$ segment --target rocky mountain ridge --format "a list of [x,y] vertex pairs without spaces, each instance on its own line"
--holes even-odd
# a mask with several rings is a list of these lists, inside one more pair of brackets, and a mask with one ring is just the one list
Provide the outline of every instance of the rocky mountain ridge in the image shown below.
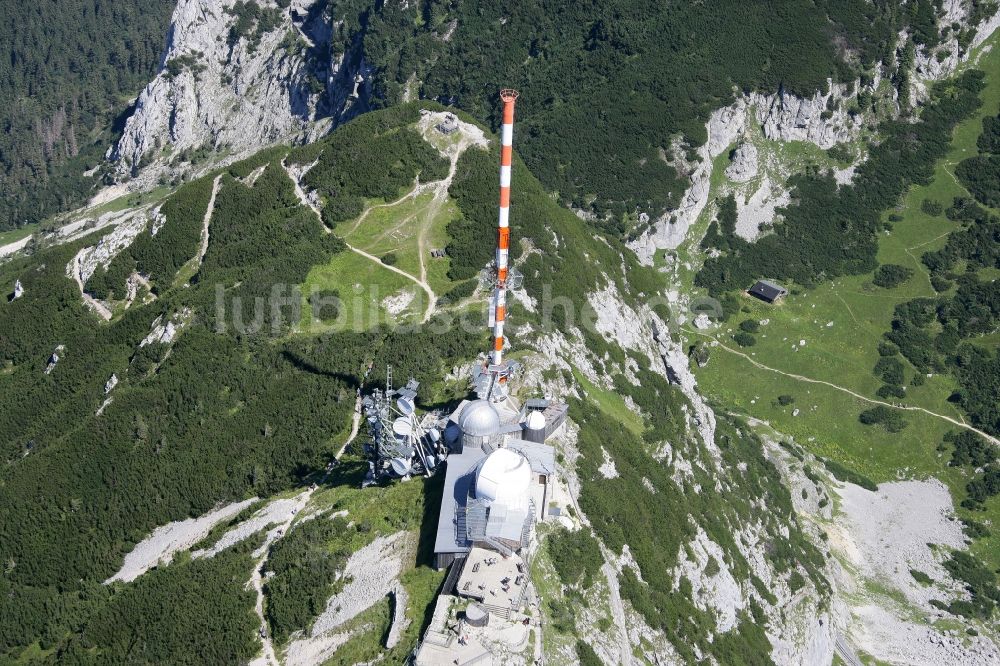
[[354,54],[332,54],[330,43],[332,24],[324,3],[317,0],[242,2],[238,0],[179,0],[172,17],[160,71],[139,95],[120,139],[106,154],[118,179],[139,178],[129,189],[144,189],[163,177],[171,178],[200,157],[214,163],[239,159],[279,141],[312,140],[326,132],[335,121],[349,114],[356,101],[367,93],[362,80],[357,80],[364,64],[352,61]]
[[[687,236],[688,230],[705,210],[714,161],[745,134],[753,123],[760,126],[765,140],[784,143],[800,140],[825,149],[858,140],[866,128],[875,128],[880,119],[875,113],[858,110],[861,95],[889,95],[893,103],[889,112],[893,117],[901,112],[897,91],[887,81],[892,63],[885,63],[874,71],[869,83],[858,80],[851,84],[838,84],[828,79],[827,91],[816,91],[812,97],[803,98],[781,91],[769,94],[753,92],[741,96],[730,105],[714,112],[706,124],[707,141],[697,149],[698,161],[689,171],[690,184],[676,210],[669,211],[653,222],[630,246],[644,263],[651,265],[655,251],[677,248]],[[939,19],[940,27],[954,23],[976,31],[971,46],[960,51],[956,34],[933,50],[919,49],[910,74],[915,82],[908,107],[925,97],[927,83],[948,77],[970,57],[971,49],[982,44],[1000,25],[1000,9],[996,9],[976,26],[969,25],[969,6],[960,0],[950,0]],[[746,182],[757,172],[750,151],[736,150],[733,181]],[[767,186],[757,191],[772,201],[784,201],[783,189]],[[856,161],[848,169],[836,174],[839,182],[849,182]],[[939,60],[938,53],[952,54]],[[775,206],[768,206],[773,218]],[[754,234],[741,234],[751,240]],[[903,32],[901,44],[908,36]]]

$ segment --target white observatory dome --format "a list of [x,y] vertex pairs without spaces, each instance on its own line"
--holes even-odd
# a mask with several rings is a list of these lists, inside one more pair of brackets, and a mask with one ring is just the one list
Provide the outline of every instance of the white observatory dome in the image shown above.
[[532,478],[530,464],[523,456],[509,449],[502,448],[496,450],[479,463],[476,471],[475,486],[475,495],[479,499],[491,502],[498,502],[511,508],[520,507],[528,502],[528,493]]
[[528,414],[526,421],[526,425],[529,429],[536,430],[544,429],[546,424],[546,420],[543,414],[539,411],[533,411]]
[[459,425],[464,435],[474,437],[485,437],[498,434],[500,426],[500,417],[493,405],[486,400],[476,400],[466,405],[459,418]]

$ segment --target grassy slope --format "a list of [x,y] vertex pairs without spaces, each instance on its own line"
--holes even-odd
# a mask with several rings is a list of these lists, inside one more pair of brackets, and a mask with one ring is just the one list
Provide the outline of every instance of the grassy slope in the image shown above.
[[619,394],[611,390],[596,385],[591,382],[581,373],[574,369],[573,377],[585,392],[587,399],[593,401],[605,415],[619,422],[637,436],[641,436],[646,426],[641,415],[627,405]]
[[[305,299],[314,290],[336,290],[342,302],[342,309],[336,321],[330,320],[310,323],[311,313],[306,303],[303,308],[303,318],[300,324],[300,331],[316,334],[328,329],[364,331],[385,323],[402,320],[411,315],[418,315],[422,310],[417,304],[417,298],[425,296],[417,285],[403,277],[356,253],[347,251],[336,254],[329,263],[313,268],[302,286],[302,292]],[[407,310],[396,317],[391,316],[382,303],[383,299],[405,289],[418,294]]]
[[429,254],[431,249],[442,249],[449,240],[446,231],[447,223],[459,215],[456,205],[450,200],[443,202],[435,200],[432,192],[422,192],[414,197],[410,196],[397,205],[389,207],[371,207],[364,218],[338,225],[337,231],[353,246],[379,257],[391,252],[397,256],[397,267],[415,276],[420,276],[420,237],[424,239],[424,263],[427,269],[428,281],[435,292],[443,293],[455,285],[446,275],[451,260],[445,258],[432,260]]
[[[421,277],[421,252],[426,273],[426,281],[439,298],[457,284],[447,276],[452,261],[447,257],[437,259],[429,257],[431,249],[443,249],[450,240],[446,230],[449,222],[460,215],[457,205],[449,198],[436,200],[433,192],[411,190],[390,203],[379,199],[368,199],[364,214],[355,219],[338,224],[335,232],[352,246],[379,258],[391,253],[397,257],[395,267],[417,278]],[[353,330],[367,330],[381,324],[405,323],[419,318],[426,307],[426,294],[412,281],[353,252],[343,252],[334,257],[330,263],[313,268],[302,287],[303,296],[307,298],[312,289],[338,291],[343,302],[343,310],[338,322],[312,320],[308,308],[304,307],[300,331],[318,332],[339,326]],[[404,290],[414,293],[416,298],[401,312],[393,316],[383,305],[382,300]],[[446,137],[432,131],[424,137],[436,148],[443,150],[456,141],[453,137]]]
[[[932,184],[912,187],[896,212],[904,218],[880,239],[879,262],[906,265],[916,272],[909,281],[890,291],[871,286],[871,274],[846,277],[788,298],[784,304],[773,307],[748,299],[741,317],[771,320],[757,335],[757,345],[743,350],[759,362],[783,371],[831,382],[873,398],[881,382],[870,373],[877,359],[877,344],[889,326],[895,305],[918,296],[934,296],[927,271],[919,260],[922,253],[942,247],[956,223],[923,213],[919,207],[926,197],[949,205],[953,197],[967,194],[951,174],[955,163],[974,153],[982,116],[995,114],[1000,102],[1000,53],[996,36],[987,42],[995,47],[982,56],[977,66],[989,74],[980,112],[957,127],[949,155],[937,165]],[[697,373],[703,390],[721,403],[769,422],[818,453],[844,462],[879,482],[902,477],[938,476],[950,486],[956,501],[964,497],[965,475],[947,466],[947,455],[935,451],[944,433],[955,426],[932,416],[909,412],[904,416],[911,425],[897,436],[859,424],[855,415],[871,405],[829,387],[803,383],[753,366],[748,360],[716,348],[708,366]],[[962,421],[960,410],[946,400],[955,387],[955,381],[947,375],[931,377],[920,387],[908,387],[906,402]],[[1000,564],[999,536],[977,542],[973,549],[996,566]],[[735,348],[729,334],[737,329],[738,317],[717,332],[721,341]],[[1000,524],[1000,502],[992,501],[987,514],[974,516]],[[780,394],[794,395],[796,404],[783,408],[775,402]],[[912,379],[914,369],[907,367],[906,380]],[[806,340],[805,347],[792,348],[799,340]],[[797,417],[791,415],[796,406],[801,411]]]
[[39,229],[40,225],[36,223],[24,226],[14,230],[2,232],[0,232],[0,246],[18,241],[30,235]]

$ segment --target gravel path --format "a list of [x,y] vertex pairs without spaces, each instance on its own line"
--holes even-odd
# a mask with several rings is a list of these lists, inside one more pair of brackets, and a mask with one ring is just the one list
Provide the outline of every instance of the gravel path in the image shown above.
[[201,241],[197,258],[199,267],[201,266],[208,248],[210,233],[210,222],[214,211],[215,203],[222,175],[220,173],[213,181],[212,191],[210,197],[206,211],[203,218],[203,225],[201,237]]
[[617,559],[602,543],[600,546],[605,560],[601,570],[605,577],[609,588],[609,600],[615,625],[618,630],[620,646],[620,665],[629,666],[632,662],[632,647],[628,632],[628,626],[619,587],[618,579],[619,571],[612,563]]
[[921,407],[905,405],[899,405],[867,397],[852,390],[823,380],[815,379],[784,371],[762,364],[746,354],[730,347],[720,341],[712,334],[685,327],[684,330],[689,333],[706,337],[718,343],[718,347],[733,354],[743,357],[756,367],[807,383],[822,384],[852,396],[867,403],[885,406],[905,411],[917,411],[947,421],[956,426],[976,433],[995,445],[1000,446],[1000,439],[995,437],[964,422],[950,417]]
[[272,666],[280,666],[280,662],[276,654],[264,614],[263,571],[267,562],[270,546],[286,534],[299,511],[306,506],[317,487],[313,486],[293,498],[290,503],[284,500],[279,500],[273,503],[285,502],[280,506],[284,513],[284,520],[276,527],[269,531],[263,544],[254,552],[254,556],[258,558],[249,583],[256,593],[255,611],[260,622],[263,652],[262,657],[263,661],[258,660],[256,663]]
[[[427,282],[396,267],[385,264],[381,259],[351,245],[345,241],[346,248],[376,263],[383,268],[396,273],[417,284],[427,294],[428,304],[421,323],[426,323],[435,313],[437,297]],[[308,206],[322,223],[322,217],[321,212],[315,204],[305,193],[291,168],[283,164],[286,172],[293,183],[297,196],[304,205]],[[355,228],[371,210],[377,207],[387,207],[396,205],[417,195],[422,186],[418,186],[398,200],[389,204],[371,207],[364,211],[355,224]],[[331,231],[323,224],[324,228],[327,232]]]
[[2,246],[0,246],[0,258],[2,258],[15,253],[26,247],[34,235],[29,235],[24,238]]
[[110,320],[112,316],[111,310],[102,302],[94,298],[84,290],[84,283],[81,273],[82,258],[83,254],[87,252],[89,248],[82,249],[74,258],[72,265],[72,276],[78,287],[84,302],[88,307],[96,312],[100,317],[106,321]]

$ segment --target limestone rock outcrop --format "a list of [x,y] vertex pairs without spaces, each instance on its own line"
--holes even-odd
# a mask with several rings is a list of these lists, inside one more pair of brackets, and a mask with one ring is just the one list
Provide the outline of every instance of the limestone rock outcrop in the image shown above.
[[818,91],[808,98],[802,98],[782,91],[772,94],[750,93],[750,103],[755,109],[755,115],[767,139],[783,141],[808,141],[824,149],[849,140],[856,136],[861,127],[862,119],[860,115],[852,115],[845,110],[847,106],[844,102],[853,96],[846,84],[834,84],[828,80],[828,92]]
[[730,165],[726,169],[725,174],[728,179],[735,182],[747,182],[756,176],[759,168],[759,159],[757,147],[750,143],[743,143],[734,149]]
[[[930,49],[922,47],[916,49],[914,61],[913,75],[914,87],[911,93],[911,104],[926,97],[929,83],[949,76],[956,71],[959,65],[969,58],[970,52],[984,42],[1000,25],[1000,8],[994,8],[993,14],[988,16],[975,26],[970,26],[970,3],[965,0],[943,0],[938,19],[938,25],[944,37],[940,44]],[[967,47],[963,49],[959,43],[959,31],[953,30],[952,26],[963,28],[975,27],[975,34]]]
[[[323,11],[312,11],[319,0],[296,0],[284,7],[270,0],[258,0],[259,17],[238,27],[236,0],[179,0],[173,14],[159,73],[139,95],[119,141],[107,153],[119,177],[135,176],[143,166],[155,165],[162,168],[146,169],[158,176],[181,152],[202,149],[229,156],[248,154],[277,141],[312,136],[316,120],[342,113],[357,100],[350,94],[357,84],[358,68],[345,66],[345,56],[332,57],[329,41],[331,28]],[[366,92],[367,83],[360,85],[359,95]]]

